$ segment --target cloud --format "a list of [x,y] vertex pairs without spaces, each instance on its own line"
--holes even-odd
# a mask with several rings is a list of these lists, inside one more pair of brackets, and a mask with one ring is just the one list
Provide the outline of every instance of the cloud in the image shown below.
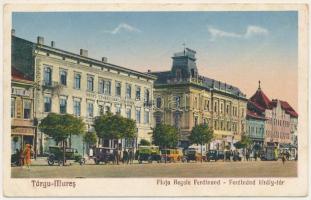
[[246,33],[240,34],[232,32],[228,32],[218,29],[212,27],[208,27],[208,31],[211,35],[211,39],[212,41],[217,39],[218,38],[248,38],[258,35],[256,36],[263,35],[268,35],[269,33],[270,32],[266,29],[262,27],[253,25],[248,25],[245,32]]
[[105,31],[103,32],[109,33],[114,35],[119,33],[122,32],[141,32],[141,30],[130,25],[125,23],[122,23],[117,26],[117,27],[110,31]]

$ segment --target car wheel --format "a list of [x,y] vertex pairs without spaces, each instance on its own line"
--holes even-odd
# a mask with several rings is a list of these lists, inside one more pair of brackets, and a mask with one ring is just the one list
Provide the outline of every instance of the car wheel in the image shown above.
[[48,159],[48,165],[50,166],[54,165],[54,160],[52,159]]

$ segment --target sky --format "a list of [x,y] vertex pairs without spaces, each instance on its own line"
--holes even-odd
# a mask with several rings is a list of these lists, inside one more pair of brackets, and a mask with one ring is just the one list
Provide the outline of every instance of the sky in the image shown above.
[[261,88],[270,99],[279,99],[287,101],[297,110],[298,64],[298,12],[292,11],[227,12],[214,11],[196,12],[186,12],[45,12],[12,13],[12,25],[16,32],[16,36],[35,42],[38,35],[43,36],[47,45],[53,40],[58,48],[77,53],[82,48],[88,50],[89,57],[101,60],[101,57],[107,57],[109,63],[119,65],[140,71],[145,72],[149,69],[153,71],[166,71],[171,70],[173,53],[183,51],[184,46],[196,51],[197,63],[199,74],[237,86],[249,98],[257,91],[259,79],[261,83]]

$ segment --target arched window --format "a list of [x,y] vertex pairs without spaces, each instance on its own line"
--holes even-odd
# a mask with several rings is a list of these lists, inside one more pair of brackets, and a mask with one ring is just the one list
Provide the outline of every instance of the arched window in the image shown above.
[[156,102],[156,104],[157,108],[161,108],[162,104],[161,106],[162,102],[161,97],[157,97]]

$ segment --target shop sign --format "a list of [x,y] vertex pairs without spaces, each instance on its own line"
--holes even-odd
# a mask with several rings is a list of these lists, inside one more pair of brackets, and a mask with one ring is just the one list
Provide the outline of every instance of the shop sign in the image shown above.
[[27,135],[32,135],[33,133],[33,128],[19,127],[15,127],[17,128],[12,128],[12,134]]
[[12,87],[12,94],[14,95],[21,96],[25,96],[30,97],[30,90],[28,90],[24,88],[16,87]]

